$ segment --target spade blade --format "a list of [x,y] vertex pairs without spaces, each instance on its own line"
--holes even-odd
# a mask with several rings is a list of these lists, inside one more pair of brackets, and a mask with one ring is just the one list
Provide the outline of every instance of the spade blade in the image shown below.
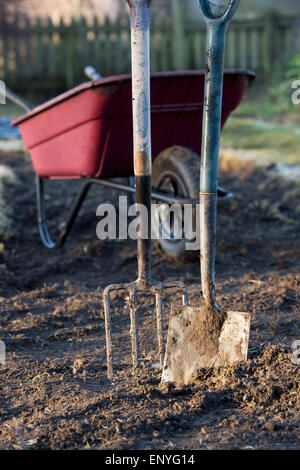
[[202,308],[172,306],[167,341],[165,358],[162,376],[162,382],[171,382],[177,384],[186,384],[190,383],[197,377],[197,373],[200,369],[205,368],[222,367],[231,366],[247,360],[249,334],[250,326],[250,314],[241,312],[235,312],[231,311],[224,313],[224,317],[218,329],[206,321]]

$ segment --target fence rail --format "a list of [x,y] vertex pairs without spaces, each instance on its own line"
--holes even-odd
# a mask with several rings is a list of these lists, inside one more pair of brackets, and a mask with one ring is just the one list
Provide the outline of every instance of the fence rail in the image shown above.
[[[107,19],[101,24],[96,17],[91,25],[83,18],[79,20],[73,19],[71,25],[66,25],[62,19],[58,25],[53,24],[51,19],[43,20],[15,19],[15,23],[6,32],[0,31],[0,78],[16,90],[31,89],[53,93],[69,88],[84,80],[83,69],[85,65],[92,64],[104,75],[128,73],[130,69],[130,37],[129,20],[127,16],[120,16],[114,21]],[[226,67],[235,68],[246,68],[255,70],[261,79],[268,79],[276,63],[291,54],[299,44],[300,18],[280,18],[270,15],[262,20],[234,21],[229,29],[225,60]],[[159,20],[153,19],[151,38],[151,57],[152,69],[156,71],[203,68],[205,63],[205,50],[206,34],[205,25],[186,24],[179,0],[173,0],[173,17],[161,16]]]

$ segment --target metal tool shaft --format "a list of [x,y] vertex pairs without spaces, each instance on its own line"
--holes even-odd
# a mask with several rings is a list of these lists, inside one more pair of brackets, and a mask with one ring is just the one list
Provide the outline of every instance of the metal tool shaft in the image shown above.
[[201,278],[203,297],[206,304],[212,306],[216,306],[215,279],[215,256],[216,234],[217,192],[220,145],[221,121],[223,86],[224,58],[226,34],[228,26],[239,4],[239,0],[230,0],[226,2],[219,2],[207,0],[199,0],[207,26],[207,56],[205,80],[205,98],[203,118],[203,129],[200,178],[200,239],[201,261]]
[[136,191],[136,205],[138,216],[137,252],[138,274],[137,280],[131,283],[108,286],[104,291],[104,304],[106,335],[108,377],[113,378],[113,352],[111,334],[110,292],[115,291],[126,291],[129,295],[127,299],[130,315],[130,330],[132,349],[132,361],[134,370],[138,365],[138,337],[136,320],[137,302],[137,292],[142,291],[154,294],[156,298],[156,314],[157,336],[160,365],[163,366],[164,354],[163,327],[163,293],[169,289],[177,289],[181,292],[183,304],[188,305],[188,297],[187,290],[184,284],[178,281],[167,283],[152,280],[151,273],[151,178],[152,168],[151,145],[151,118],[150,95],[150,10],[151,0],[127,0],[130,7],[131,15],[132,72],[133,137],[134,143],[134,168]]
[[[138,280],[147,284],[151,279],[151,173],[152,169],[151,146],[151,118],[150,95],[150,7],[151,1],[145,0],[131,0],[129,2],[131,9],[131,33],[132,75],[133,128],[134,152],[134,169],[136,189],[136,199],[138,215],[138,238],[137,242],[138,260]],[[139,210],[143,206],[145,210]]]

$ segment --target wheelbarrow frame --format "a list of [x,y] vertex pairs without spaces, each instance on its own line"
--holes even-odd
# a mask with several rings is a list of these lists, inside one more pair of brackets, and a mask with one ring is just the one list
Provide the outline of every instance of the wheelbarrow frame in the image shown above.
[[[48,248],[54,248],[63,246],[70,232],[77,217],[79,211],[91,187],[95,185],[106,187],[128,193],[134,196],[135,190],[132,176],[127,176],[129,184],[122,184],[110,179],[116,177],[124,177],[124,174],[119,174],[106,176],[105,171],[103,178],[98,170],[90,177],[84,175],[78,176],[54,176],[50,175],[46,178],[42,173],[42,177],[35,168],[36,174],[36,188],[39,230],[42,242]],[[46,216],[44,194],[44,179],[74,179],[79,177],[86,179],[77,197],[64,227],[61,232],[57,241],[53,243],[46,224]],[[23,130],[22,124],[38,117],[43,113],[59,104],[63,103],[75,96],[89,90],[95,90],[99,87],[106,86],[115,83],[126,83],[130,78],[129,74],[125,76],[109,77],[105,79],[98,80],[83,84],[38,107],[34,108],[15,94],[9,91],[8,97],[22,106],[27,112],[25,115],[18,118],[12,124],[21,127],[21,134]],[[151,197],[154,201],[170,204],[195,204],[200,201],[185,197],[179,197],[164,193],[160,188],[157,192],[153,187]],[[162,78],[163,80],[168,79],[191,77],[203,76],[204,71],[181,71],[179,72],[171,72],[155,73],[151,76],[156,80]],[[248,77],[248,83],[255,78],[255,73],[245,70],[234,70],[230,69],[225,71],[225,74]],[[233,195],[219,188],[219,202],[227,202]],[[237,104],[233,105],[230,103],[229,109],[225,109],[224,124],[231,111],[236,108]],[[187,103],[185,108],[180,111],[180,113],[187,111],[195,110],[191,104]],[[102,154],[99,161],[102,165],[102,159],[109,158],[106,154],[103,158]],[[234,95],[228,98],[229,102],[235,100]],[[173,145],[178,143],[170,141],[169,147]],[[175,105],[173,105],[167,105],[168,109]],[[127,175],[131,174],[127,167]],[[154,160],[158,154],[155,152]],[[29,145],[29,152],[32,150]]]
[[[106,187],[128,193],[128,194],[135,195],[136,191],[134,186],[127,185],[115,182],[108,179],[96,178],[89,178],[83,185],[76,199],[68,217],[67,221],[60,234],[57,242],[53,242],[47,228],[44,191],[44,178],[42,178],[36,173],[35,178],[37,203],[38,223],[40,236],[44,246],[50,249],[61,247],[63,246],[75,222],[83,203],[86,198],[91,187],[95,185]],[[178,204],[182,205],[187,204],[196,204],[197,200],[189,198],[182,198],[151,191],[151,198],[156,201],[171,204]],[[222,202],[229,201],[232,197],[232,193],[227,193],[221,188],[219,188],[220,193],[223,193]]]

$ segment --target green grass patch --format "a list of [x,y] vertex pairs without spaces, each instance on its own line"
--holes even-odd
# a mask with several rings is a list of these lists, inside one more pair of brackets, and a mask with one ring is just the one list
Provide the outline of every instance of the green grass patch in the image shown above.
[[284,163],[295,164],[300,164],[300,126],[274,123],[254,118],[245,118],[232,116],[226,124],[222,133],[222,147],[232,147],[236,149],[252,150],[258,150],[260,158],[264,150],[269,159],[272,158],[276,161],[280,161]]
[[275,122],[288,124],[289,123],[300,124],[300,117],[299,106],[294,105],[292,102],[292,94],[294,90],[285,86],[285,91],[284,95],[279,85],[263,85],[257,86],[255,82],[249,87],[242,101],[233,115],[244,117],[250,117]]
[[[14,227],[14,208],[13,197],[15,193],[17,185],[17,178],[14,172],[8,167],[4,165],[0,165],[0,238],[1,242],[6,241],[11,238],[15,236],[17,233]],[[1,252],[1,246],[0,249]]]
[[299,107],[292,104],[287,97],[286,103],[275,99],[274,88],[260,87],[253,85],[248,90],[244,99],[236,110],[231,116],[224,127],[222,134],[222,146],[240,150],[251,151],[252,157],[257,150],[257,158],[269,161],[281,162],[287,164],[300,164],[300,118]]

